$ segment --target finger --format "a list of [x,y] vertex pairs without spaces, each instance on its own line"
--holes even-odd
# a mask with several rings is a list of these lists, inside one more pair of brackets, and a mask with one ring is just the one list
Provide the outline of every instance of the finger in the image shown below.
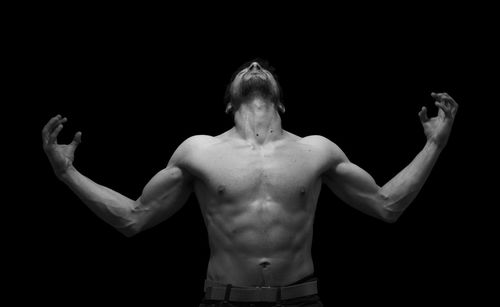
[[61,119],[57,122],[56,127],[60,124],[62,124],[66,122],[67,122],[67,118],[65,117]]
[[67,119],[65,116],[63,119],[63,117],[59,115],[56,119],[51,125],[48,132],[51,133],[52,133],[55,128],[61,123],[63,123],[67,121]]
[[70,145],[74,146],[75,150],[76,148],[81,142],[81,136],[82,134],[79,130],[74,136],[73,140]]
[[458,110],[459,106],[457,103],[452,109],[452,115],[455,116]]
[[55,116],[49,120],[42,130],[42,136],[45,142],[47,142],[52,131],[54,127],[56,122],[60,119],[60,115],[57,115]]
[[458,104],[449,94],[445,93],[444,92],[443,100],[444,100],[450,103],[453,107],[458,108]]
[[434,92],[430,94],[436,99],[439,104],[435,104],[441,109],[438,113],[439,116],[445,116],[453,118],[458,108],[458,104],[456,102],[449,94],[445,92],[441,93],[434,93]]
[[444,102],[435,101],[435,105],[440,108],[444,110],[445,109],[447,108]]
[[446,113],[450,116],[454,116],[458,108],[458,104],[452,100],[452,99],[444,97],[446,98],[443,98],[443,102],[448,110],[450,112]]
[[421,121],[425,123],[426,122],[430,119],[428,119],[427,110],[425,106],[424,105],[419,113],[418,112]]
[[[436,93],[432,92],[431,95],[436,101],[434,102],[437,103],[443,103],[443,93]],[[438,106],[440,105],[435,104]]]
[[436,96],[438,99],[436,100],[442,101],[444,101],[442,100],[446,97],[445,93],[437,93]]
[[435,100],[440,101],[442,100],[442,93],[438,93],[432,92],[431,95]]
[[442,93],[433,93],[435,92],[431,93],[431,96],[437,100],[438,101],[443,102],[441,101],[452,99],[448,94],[444,92]]
[[60,131],[62,130],[63,126],[62,124],[59,124],[50,135],[49,140],[49,144],[57,144],[57,137]]
[[451,116],[451,110],[444,102],[440,102],[436,101],[435,104],[439,109],[438,115],[442,117],[447,116]]
[[[56,130],[60,127],[58,126],[60,126],[67,121],[67,118],[62,118],[55,122],[54,127],[54,128],[51,132],[49,138],[49,142],[47,143],[55,144],[53,143],[57,144],[57,136],[59,132],[62,128],[62,126],[56,134]],[[52,133],[53,135],[55,132],[55,138],[52,137]]]
[[66,122],[67,121],[67,117],[61,118],[59,114],[58,116],[54,118],[56,120],[50,122],[50,126],[47,127],[47,129],[46,133],[51,134],[54,130],[54,129],[58,127],[58,125]]

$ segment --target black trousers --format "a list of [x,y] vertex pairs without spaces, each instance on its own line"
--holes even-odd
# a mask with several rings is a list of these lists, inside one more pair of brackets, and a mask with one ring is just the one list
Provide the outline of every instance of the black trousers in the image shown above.
[[[200,307],[225,307],[223,306],[232,307],[270,307],[277,306],[278,303],[274,302],[232,302],[232,301],[225,303],[221,300],[209,300],[204,298],[199,306]],[[281,305],[289,307],[324,307],[318,295],[317,295],[312,295],[290,299],[281,301]],[[314,273],[286,286],[298,284],[311,281],[318,280]]]

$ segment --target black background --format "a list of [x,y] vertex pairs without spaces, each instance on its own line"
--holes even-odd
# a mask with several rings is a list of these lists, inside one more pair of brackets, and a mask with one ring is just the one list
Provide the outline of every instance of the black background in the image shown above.
[[30,171],[23,178],[36,188],[23,189],[24,203],[15,231],[16,285],[31,298],[54,303],[103,302],[111,304],[142,302],[143,306],[165,301],[166,306],[197,306],[201,299],[209,256],[207,235],[195,196],[168,221],[129,239],[98,219],[66,186],[56,179],[42,150],[40,131],[49,118],[59,113],[69,119],[58,140],[68,144],[76,131],[83,131],[82,142],[76,153],[75,167],[89,178],[136,200],[148,180],[166,165],[171,154],[185,138],[198,134],[218,135],[232,127],[232,118],[224,113],[223,95],[232,73],[245,62],[258,57],[267,60],[275,69],[284,92],[285,113],[282,117],[283,128],[300,136],[320,134],[338,144],[351,160],[369,172],[381,186],[411,162],[426,143],[417,113],[424,104],[432,117],[437,113],[430,92],[448,92],[461,105],[450,140],[418,197],[396,224],[388,224],[364,215],[345,205],[324,185],[319,200],[314,229],[313,256],[321,298],[326,307],[342,302],[407,304],[417,302],[441,302],[468,297],[470,286],[476,283],[477,254],[481,253],[484,211],[470,210],[478,191],[471,187],[478,157],[472,142],[480,137],[470,128],[478,123],[477,92],[488,91],[488,85],[479,80],[489,68],[487,24],[469,21],[477,12],[460,15],[444,10],[400,8],[399,13],[375,14],[368,8],[361,14],[357,9],[325,11],[321,14],[299,11],[293,15],[263,15],[263,8],[201,17],[187,11],[152,14],[129,7],[126,11],[69,10],[62,14],[32,12],[11,25],[22,33],[15,36],[13,64],[17,67],[12,79],[19,88],[14,102],[30,125],[23,125],[30,137],[27,164]]

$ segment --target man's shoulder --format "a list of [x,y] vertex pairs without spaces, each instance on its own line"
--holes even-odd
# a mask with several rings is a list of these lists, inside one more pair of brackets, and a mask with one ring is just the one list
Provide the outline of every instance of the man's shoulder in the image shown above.
[[199,150],[217,142],[217,140],[215,137],[208,135],[193,135],[184,140],[179,146],[178,150],[182,151],[186,154],[194,151]]
[[324,136],[318,135],[300,136],[292,133],[288,131],[284,130],[286,136],[285,140],[292,141],[304,144],[313,145],[322,145],[326,146],[334,143]]
[[321,135],[310,135],[308,136],[302,137],[299,141],[299,142],[310,145],[317,146],[324,148],[338,147],[336,144],[329,139]]
[[320,152],[325,154],[336,160],[340,158],[342,161],[346,156],[339,146],[329,139],[323,136],[319,135],[311,135],[302,138],[299,142],[306,144],[313,147]]
[[193,135],[184,140],[183,144],[194,146],[199,145],[203,145],[211,143],[217,140],[216,139],[214,136],[206,135]]
[[168,164],[174,164],[180,167],[188,167],[192,163],[193,159],[196,155],[196,153],[205,148],[217,141],[213,136],[207,135],[194,135],[189,137],[182,142],[180,144],[174,152]]

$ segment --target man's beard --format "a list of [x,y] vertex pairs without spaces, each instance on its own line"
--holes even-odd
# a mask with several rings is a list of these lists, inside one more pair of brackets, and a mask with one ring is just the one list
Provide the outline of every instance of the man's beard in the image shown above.
[[242,80],[239,86],[233,93],[231,99],[234,102],[240,103],[246,100],[259,97],[263,99],[272,101],[273,103],[277,103],[279,100],[279,94],[277,90],[273,86],[269,79],[263,79],[259,77],[253,77],[245,80]]

